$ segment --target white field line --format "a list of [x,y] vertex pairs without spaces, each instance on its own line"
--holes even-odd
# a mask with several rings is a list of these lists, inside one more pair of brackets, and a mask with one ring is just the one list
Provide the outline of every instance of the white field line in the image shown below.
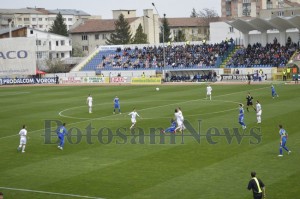
[[[103,118],[112,117],[112,115],[108,115],[110,116],[105,116],[97,118],[87,119],[89,120],[80,121],[68,124],[68,125],[72,125],[85,122],[90,121],[98,120]],[[180,103],[179,101],[178,103],[176,103],[165,105],[153,107],[146,108],[144,109],[140,109],[140,111],[152,109],[161,107],[173,105],[180,104]],[[230,95],[240,93],[245,93],[245,91],[238,91],[240,92],[235,92],[221,95],[217,96],[214,96],[214,98]],[[12,137],[17,136],[18,136],[18,134],[15,134],[7,136],[3,137],[0,137],[0,141],[1,140]],[[248,91],[261,90],[267,88],[269,88],[269,86],[267,87],[258,88],[250,90]],[[180,102],[183,103],[185,103],[195,101],[202,100],[204,99],[197,99],[195,100],[189,100],[184,102]],[[30,134],[36,132],[38,132],[46,129],[39,129],[37,130],[31,131]],[[62,110],[60,113],[63,112]],[[125,112],[124,114],[126,114]]]
[[52,192],[42,191],[26,189],[13,188],[7,187],[0,187],[0,189],[10,190],[17,191],[28,192],[44,194],[53,195],[65,196],[72,197],[82,198],[95,199],[103,199],[105,198],[93,197],[89,196],[85,196],[73,194],[68,194]]

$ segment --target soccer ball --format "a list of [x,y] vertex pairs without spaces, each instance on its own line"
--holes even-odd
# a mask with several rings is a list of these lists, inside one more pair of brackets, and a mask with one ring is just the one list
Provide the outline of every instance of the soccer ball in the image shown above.
[[156,91],[159,91],[159,88],[157,86]]

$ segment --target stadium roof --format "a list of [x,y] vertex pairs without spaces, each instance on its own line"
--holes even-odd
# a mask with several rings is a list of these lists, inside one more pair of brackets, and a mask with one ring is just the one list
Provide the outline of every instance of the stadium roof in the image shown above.
[[33,9],[23,8],[21,9],[0,9],[0,13],[3,14],[43,14],[40,12]]
[[[167,18],[167,20],[169,24],[169,26],[174,28],[175,27],[193,27],[204,26],[205,24],[205,22],[199,18]],[[161,18],[160,20],[162,20]]]
[[243,33],[248,33],[248,32],[253,30],[257,30],[261,32],[266,32],[267,30],[271,30],[276,29],[280,31],[285,31],[288,29],[298,28],[300,31],[300,16],[294,16],[292,17],[277,17],[270,19],[253,18],[247,19],[237,19],[232,21],[228,21],[227,23]]
[[57,9],[55,10],[49,10],[47,11],[51,14],[56,14],[61,13],[63,15],[68,15],[83,16],[89,16],[91,15],[81,10],[69,9]]
[[58,14],[59,12],[63,15],[67,15],[84,16],[89,16],[91,15],[85,12],[80,10],[70,9],[64,9],[48,10],[44,8],[36,8],[26,7],[28,8],[14,9],[0,9],[0,14]]
[[[80,33],[99,32],[110,32],[115,30],[115,19],[90,19],[83,22],[83,23],[73,29],[69,31],[72,34],[76,33]],[[137,17],[133,18],[127,18],[128,22],[131,23],[137,19],[139,18]]]
[[[9,31],[9,28],[4,28],[0,29],[0,35],[4,34],[9,33],[10,29]],[[11,28],[11,30],[12,32],[18,30],[22,28],[25,28],[23,27],[15,27]]]

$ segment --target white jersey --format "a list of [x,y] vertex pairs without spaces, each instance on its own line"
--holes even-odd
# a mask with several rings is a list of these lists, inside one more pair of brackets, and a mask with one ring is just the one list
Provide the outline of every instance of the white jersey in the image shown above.
[[184,121],[184,117],[181,110],[178,110],[178,113],[180,118],[182,122]]
[[212,89],[212,87],[211,86],[207,86],[207,95],[211,95]]
[[138,113],[134,111],[132,112],[131,112],[127,115],[131,115],[131,119],[132,123],[135,123],[136,122],[136,118],[137,116],[140,117]]
[[20,144],[26,144],[26,141],[27,131],[24,127],[23,129],[21,129],[19,133],[20,137]]
[[92,106],[93,99],[90,95],[87,99],[87,102],[88,106]]
[[178,126],[181,126],[183,123],[182,116],[183,115],[178,112],[175,112],[174,117],[175,115],[176,121]]
[[257,112],[261,111],[262,109],[261,110],[261,106],[258,102],[256,105],[256,108]]
[[262,109],[260,104],[258,103],[257,102],[256,107],[257,114],[258,116],[262,115]]

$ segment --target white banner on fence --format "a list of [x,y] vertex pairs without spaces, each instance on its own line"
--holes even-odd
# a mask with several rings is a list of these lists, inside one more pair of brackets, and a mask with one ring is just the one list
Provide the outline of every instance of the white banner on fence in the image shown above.
[[0,39],[0,76],[8,75],[6,76],[13,75],[35,75],[36,71],[36,45],[35,38],[26,38],[17,37],[13,38]]

